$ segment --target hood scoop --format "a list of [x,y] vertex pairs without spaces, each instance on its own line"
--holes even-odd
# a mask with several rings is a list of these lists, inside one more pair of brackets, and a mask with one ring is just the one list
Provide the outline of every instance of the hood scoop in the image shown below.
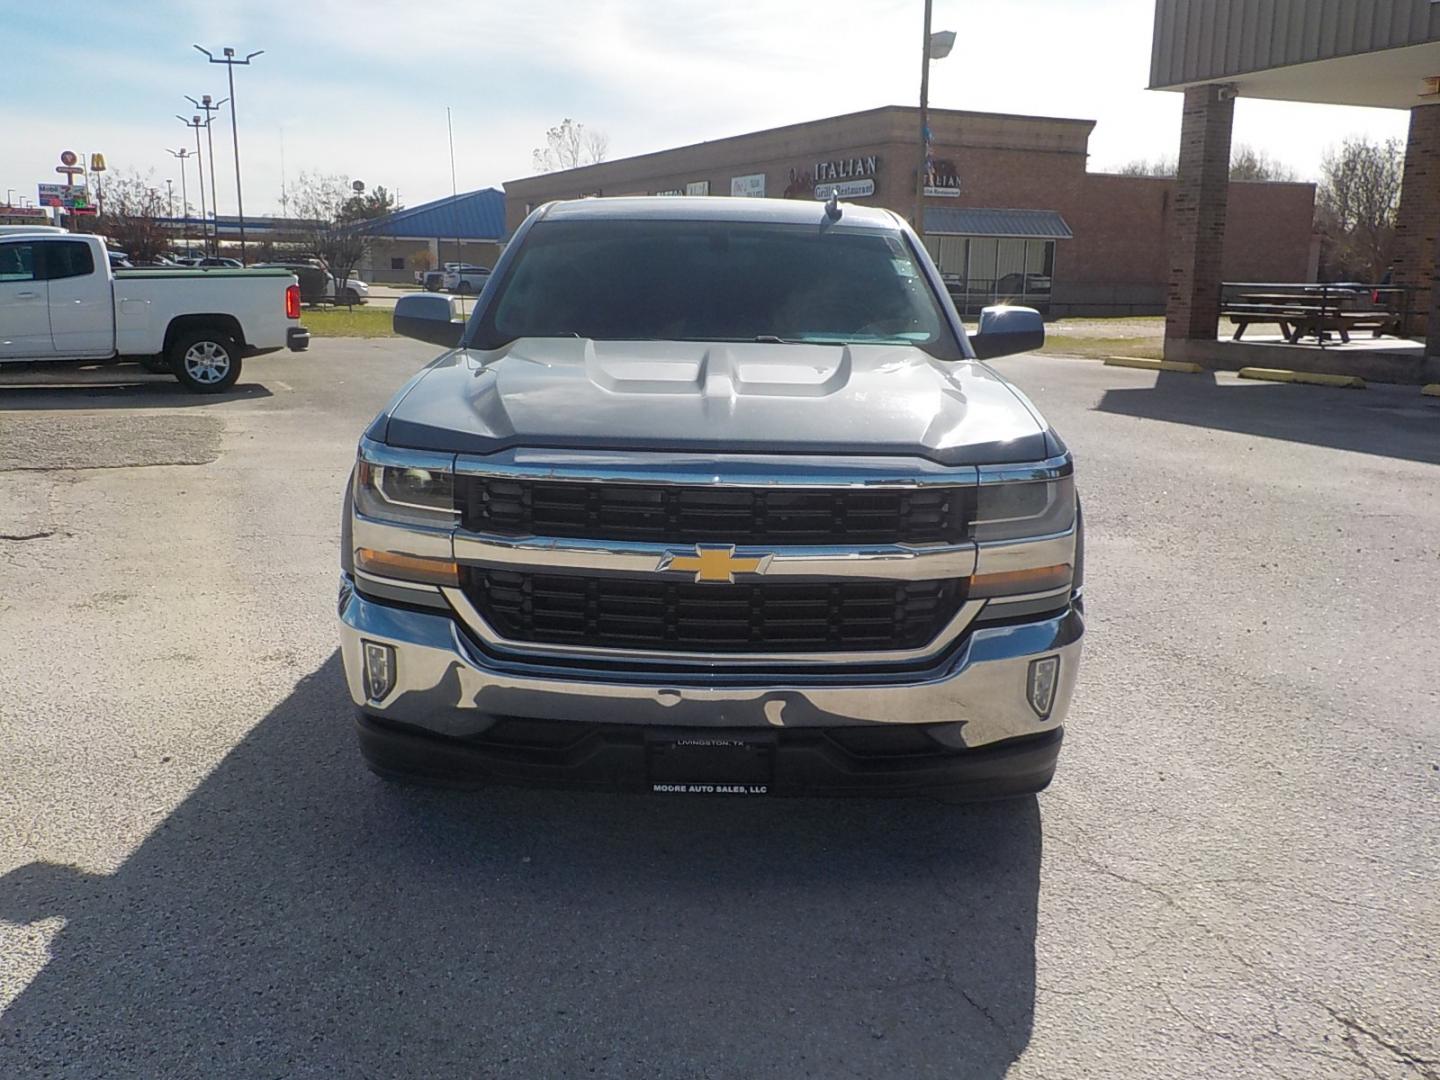
[[795,345],[770,346],[768,351],[795,350],[794,357],[744,358],[730,345],[709,345],[697,354],[693,348],[671,353],[669,343],[630,343],[623,354],[606,347],[603,354],[594,341],[585,341],[583,362],[589,380],[598,388],[620,394],[693,394],[715,402],[750,396],[775,397],[822,397],[839,392],[849,384],[855,365],[850,347]]

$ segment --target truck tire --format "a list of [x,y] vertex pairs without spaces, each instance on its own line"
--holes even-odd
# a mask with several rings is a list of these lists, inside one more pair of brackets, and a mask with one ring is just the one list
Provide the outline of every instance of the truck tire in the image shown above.
[[182,334],[175,340],[167,354],[171,369],[179,382],[188,390],[198,393],[220,393],[230,388],[238,378],[242,367],[238,348],[232,337],[220,330],[198,330]]

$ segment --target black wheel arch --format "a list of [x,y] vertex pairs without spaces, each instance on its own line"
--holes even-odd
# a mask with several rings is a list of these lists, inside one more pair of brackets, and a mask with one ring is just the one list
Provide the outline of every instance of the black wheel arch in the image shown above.
[[181,336],[195,332],[210,331],[222,333],[234,341],[242,352],[248,348],[240,322],[235,316],[225,313],[211,313],[207,314],[188,314],[175,317],[166,328],[162,355],[168,356],[173,345]]

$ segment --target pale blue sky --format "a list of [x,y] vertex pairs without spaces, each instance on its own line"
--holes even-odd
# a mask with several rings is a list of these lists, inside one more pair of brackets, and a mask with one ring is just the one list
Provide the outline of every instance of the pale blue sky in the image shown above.
[[[62,15],[30,0],[0,0],[0,200],[8,187],[34,198],[36,181],[54,182],[59,150],[103,151],[113,166],[180,180],[167,149],[193,145],[193,135],[173,115],[193,112],[183,95],[226,97],[224,68],[207,64],[191,43],[266,53],[236,75],[247,210],[262,214],[278,210],[283,136],[285,172],[326,171],[386,184],[412,206],[450,191],[444,106],[453,105],[459,187],[464,191],[525,175],[546,127],[569,115],[609,134],[612,158],[890,103],[910,104],[917,95],[921,0],[569,0],[510,0],[428,5],[355,0],[210,2],[70,0]],[[1179,96],[1146,91],[1153,0],[935,0],[935,28],[959,31],[955,53],[932,67],[931,101],[935,106],[1096,119],[1089,167],[1097,171],[1131,159],[1174,154],[1179,134]],[[1405,113],[1240,100],[1235,140],[1258,146],[1313,178],[1326,145],[1348,134],[1405,135]],[[235,209],[228,112],[217,116],[217,169],[222,213]]]

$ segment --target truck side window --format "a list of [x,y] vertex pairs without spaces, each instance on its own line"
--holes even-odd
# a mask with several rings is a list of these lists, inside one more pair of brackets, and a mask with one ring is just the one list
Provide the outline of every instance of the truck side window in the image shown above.
[[0,244],[0,282],[21,282],[34,280],[36,276],[34,269],[34,244],[29,243]]
[[94,264],[90,246],[83,242],[57,240],[40,242],[38,246],[42,249],[45,268],[45,278],[52,280],[87,275],[94,272]]

